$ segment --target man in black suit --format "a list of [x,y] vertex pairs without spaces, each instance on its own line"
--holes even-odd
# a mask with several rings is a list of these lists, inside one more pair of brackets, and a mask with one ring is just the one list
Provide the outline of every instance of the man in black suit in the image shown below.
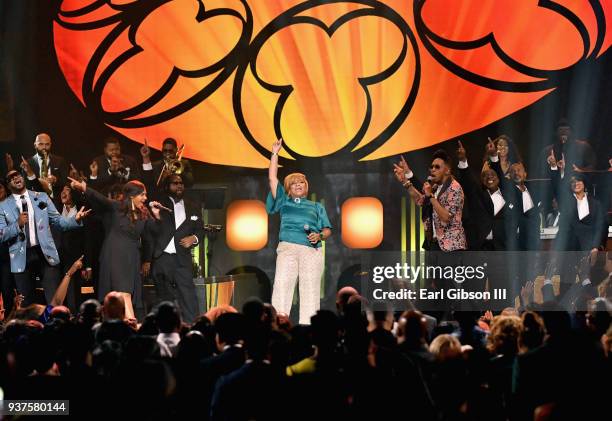
[[[458,162],[457,178],[461,185],[467,198],[466,202],[469,207],[470,221],[474,229],[467,233],[469,249],[487,251],[506,251],[506,234],[504,214],[507,210],[506,201],[500,189],[500,180],[494,169],[485,169],[481,174],[479,182],[468,166],[468,162],[466,152],[460,141],[457,152]],[[498,162],[497,152],[494,144],[491,140],[487,146],[487,153],[492,162]]]
[[499,179],[503,180],[501,190],[506,202],[504,216],[505,221],[506,247],[508,251],[516,252],[509,254],[506,262],[510,272],[510,280],[516,280],[511,283],[511,288],[508,292],[508,298],[514,298],[520,291],[520,287],[528,281],[533,281],[540,270],[543,263],[541,256],[535,253],[524,253],[538,251],[541,247],[540,232],[541,218],[540,214],[542,203],[535,189],[528,188],[527,179],[527,173],[522,163],[513,163],[509,169],[510,180],[504,179],[499,162],[490,162],[491,167],[496,171]]
[[[159,300],[164,301],[177,301],[182,313],[183,320],[191,323],[198,314],[196,293],[193,281],[191,248],[199,243],[203,234],[203,226],[200,214],[200,207],[184,198],[185,189],[182,176],[178,175],[171,175],[164,180],[165,197],[160,198],[160,203],[173,212],[162,212],[160,221],[153,228],[150,237],[152,241],[151,246],[145,248],[145,262],[153,262],[152,273]],[[145,265],[145,272],[149,272]]]
[[[466,204],[469,210],[469,220],[465,222],[469,250],[476,251],[496,252],[483,255],[467,255],[467,262],[474,258],[473,266],[483,264],[482,259],[486,258],[489,290],[508,287],[507,264],[504,252],[506,248],[506,221],[504,216],[507,211],[507,203],[500,188],[500,180],[496,171],[490,168],[483,170],[479,182],[470,170],[465,149],[460,141],[457,152],[458,164],[457,179],[462,186],[466,199]],[[499,166],[499,160],[495,144],[490,140],[487,146],[487,155],[493,166]],[[491,303],[491,310],[500,310],[511,304],[508,300],[498,299]],[[484,286],[480,286],[480,291],[484,290]],[[478,290],[477,284],[474,289]]]
[[[166,138],[162,143],[162,153],[163,159],[151,162],[150,153],[150,149],[146,141],[140,150],[143,162],[142,166],[143,172],[143,180],[149,192],[155,197],[157,193],[161,193],[157,182],[160,180],[159,184],[162,185],[164,179],[171,173],[167,171],[167,166],[178,157],[178,145],[176,140],[172,138]],[[194,180],[191,165],[188,160],[181,158],[181,162],[183,166],[183,170],[181,174],[186,188],[190,188],[193,184]]]
[[599,249],[603,249],[606,233],[606,227],[604,213],[598,200],[586,192],[586,178],[581,174],[577,173],[571,177],[569,187],[559,190],[560,196],[560,210],[559,231],[555,243],[555,250],[567,253],[561,253],[561,294],[565,293],[575,281],[576,275],[576,267],[579,266],[579,261],[589,253],[592,261],[596,258]]
[[52,142],[50,136],[45,133],[41,133],[36,136],[34,144],[36,153],[26,161],[34,172],[34,178],[28,177],[28,188],[36,188],[32,185],[32,181],[42,179],[48,183],[50,191],[47,192],[57,205],[59,196],[66,182],[66,178],[68,174],[68,167],[64,158],[51,153]]
[[104,154],[96,157],[90,166],[91,173],[90,178],[90,184],[100,190],[115,184],[123,184],[132,180],[141,180],[142,175],[139,166],[133,157],[121,153],[121,147],[118,139],[111,137],[104,140]]

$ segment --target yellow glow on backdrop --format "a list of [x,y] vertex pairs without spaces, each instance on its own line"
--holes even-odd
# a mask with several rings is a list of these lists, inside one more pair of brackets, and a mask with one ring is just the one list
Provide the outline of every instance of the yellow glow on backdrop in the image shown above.
[[232,202],[228,207],[226,219],[226,240],[227,244],[232,250],[239,251],[254,251],[259,250],[266,246],[268,241],[268,216],[263,202],[256,200],[240,200]]
[[258,168],[267,168],[271,142],[281,136],[287,148],[280,155],[284,161],[351,153],[355,160],[372,160],[426,147],[486,126],[539,100],[557,87],[558,76],[580,63],[600,57],[612,43],[612,0],[558,0],[549,3],[532,0],[317,0],[174,0],[170,1],[120,0],[63,0],[53,23],[54,44],[58,63],[70,88],[95,118],[132,140],[159,148],[163,139],[171,136],[186,145],[185,157],[209,163]]
[[357,197],[346,200],[343,204],[341,210],[341,221],[342,241],[348,248],[365,249],[377,247],[383,241],[383,205],[377,198],[371,197]]

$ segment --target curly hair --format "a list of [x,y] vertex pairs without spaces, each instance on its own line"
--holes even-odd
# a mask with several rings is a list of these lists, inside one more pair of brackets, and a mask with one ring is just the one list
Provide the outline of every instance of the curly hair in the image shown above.
[[494,354],[513,355],[518,354],[519,346],[519,339],[523,326],[520,318],[516,316],[498,316],[493,319],[490,332],[487,338],[487,349]]

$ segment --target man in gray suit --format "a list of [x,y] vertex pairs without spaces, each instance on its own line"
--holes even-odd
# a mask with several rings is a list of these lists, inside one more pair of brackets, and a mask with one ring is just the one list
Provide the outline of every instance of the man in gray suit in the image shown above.
[[51,234],[50,226],[55,226],[62,230],[67,230],[77,228],[81,226],[80,220],[91,211],[85,211],[83,206],[73,217],[65,218],[58,213],[55,206],[46,193],[27,190],[24,178],[21,173],[15,170],[10,170],[7,175],[6,179],[10,193],[6,200],[0,203],[0,242],[8,244],[11,270],[14,276],[18,293],[25,295],[24,306],[32,303],[36,286],[35,281],[37,276],[41,278],[47,303],[52,299],[60,279],[59,256]]

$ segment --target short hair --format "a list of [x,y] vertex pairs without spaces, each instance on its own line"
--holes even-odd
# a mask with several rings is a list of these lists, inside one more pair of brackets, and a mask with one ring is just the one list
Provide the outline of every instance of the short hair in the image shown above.
[[307,194],[309,190],[309,185],[305,175],[301,173],[292,173],[288,175],[284,178],[284,180],[283,185],[286,193],[289,194],[290,188],[291,185],[298,182],[304,182],[306,187],[305,189]]
[[104,141],[104,147],[105,147],[110,144],[120,144],[119,140],[117,138],[113,137],[107,137]]
[[214,325],[217,334],[218,334],[220,342],[228,344],[234,344],[244,338],[244,316],[239,313],[232,313],[228,312],[222,314],[215,320]]
[[119,292],[115,291],[111,291],[105,296],[103,306],[103,311],[106,319],[123,319],[125,315],[125,301],[123,296]]
[[432,157],[432,161],[436,159],[440,159],[445,162],[445,163],[449,168],[452,167],[452,161],[449,154],[444,150],[443,149],[439,149],[434,152]]
[[176,148],[178,148],[178,144],[176,140],[173,138],[169,137],[169,138],[164,139],[162,143],[162,147],[167,144],[171,144],[172,145]]
[[171,184],[171,182],[175,177],[179,177],[183,182],[185,181],[182,176],[181,174],[178,174],[174,173],[176,174],[171,174],[165,177],[162,183],[163,185],[163,190],[168,193],[169,192],[169,188]]
[[446,360],[450,358],[453,358],[461,354],[461,344],[459,340],[454,336],[450,334],[441,334],[436,337],[431,343],[429,347],[429,351],[439,360]]
[[522,328],[522,320],[517,316],[498,316],[493,319],[490,332],[487,338],[487,349],[491,352],[496,354],[511,355],[515,355],[518,353],[519,345],[519,339]]
[[176,329],[180,327],[181,323],[181,318],[177,308],[172,302],[168,301],[163,301],[157,306],[156,313],[156,320],[158,328],[161,333],[173,333]]

